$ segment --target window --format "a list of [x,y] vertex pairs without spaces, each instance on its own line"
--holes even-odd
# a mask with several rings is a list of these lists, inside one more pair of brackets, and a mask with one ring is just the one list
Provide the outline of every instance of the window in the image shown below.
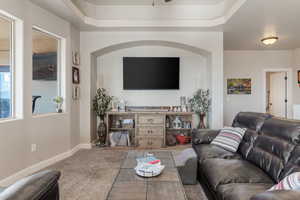
[[12,45],[12,37],[13,33],[12,29],[13,25],[13,21],[12,21],[7,18],[0,15],[0,120],[5,118],[9,118],[13,117],[13,86],[12,82],[13,78]]
[[53,100],[55,97],[60,96],[60,46],[60,39],[50,34],[35,28],[33,30],[33,57],[32,55],[33,63],[32,100],[32,110],[33,114],[37,114],[52,113],[56,112],[56,105]]

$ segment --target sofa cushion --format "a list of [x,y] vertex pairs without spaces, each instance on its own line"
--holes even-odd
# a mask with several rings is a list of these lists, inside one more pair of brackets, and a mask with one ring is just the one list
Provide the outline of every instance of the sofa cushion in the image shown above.
[[247,130],[246,128],[232,127],[224,127],[220,132],[216,138],[210,143],[217,146],[234,153],[237,151],[242,140],[246,130]]
[[44,200],[48,199],[55,200],[56,200],[59,194],[58,183],[58,178],[59,180],[61,174],[59,171],[45,170],[24,178],[11,185],[5,189],[1,194],[0,192],[0,199],[3,200],[39,200],[43,199]]
[[273,117],[269,114],[262,113],[246,112],[242,112],[238,113],[233,121],[232,126],[234,127],[247,128],[247,130],[239,147],[238,152],[246,159],[248,155],[253,146],[253,144],[258,134],[258,132],[261,128],[262,127],[265,120],[270,118]]
[[196,145],[201,144],[210,144],[215,137],[219,134],[219,130],[205,129],[193,129],[192,134],[192,143]]
[[256,194],[266,191],[272,185],[268,184],[265,184],[257,183],[255,184],[230,184],[222,185],[218,187],[217,194],[220,200],[250,200],[251,197]]
[[250,151],[253,147],[254,142],[258,135],[257,131],[251,130],[252,129],[247,129],[241,142],[239,147],[238,152],[239,153],[246,159],[248,156]]
[[292,152],[296,146],[299,142],[300,132],[300,124],[299,122],[284,120],[276,118],[270,118],[272,119],[266,120],[259,134],[255,140],[253,147],[248,154],[247,159],[253,163],[258,166],[271,176],[277,183],[281,179],[279,178],[280,174],[284,168],[287,163]]
[[225,184],[234,183],[274,183],[272,179],[264,172],[260,169],[246,160],[226,159],[209,159],[204,161],[200,166],[203,174],[205,175],[207,180],[213,189],[216,190],[218,186]]
[[295,147],[295,148],[292,152],[288,162],[281,173],[279,179],[281,180],[288,176],[289,175],[296,172],[300,172],[300,147],[299,145]]
[[0,187],[0,193],[4,191],[6,189],[4,187]]
[[200,163],[207,159],[216,158],[232,159],[234,158],[239,159],[240,157],[240,155],[235,153],[230,152],[219,147],[214,145],[207,144],[203,144],[201,145],[193,145],[193,147],[198,157],[198,159],[200,162]]
[[283,190],[279,190],[275,191],[269,191],[257,194],[253,196],[252,196],[250,200],[298,200],[300,195],[300,191],[292,190],[287,191]]
[[259,131],[261,128],[265,120],[270,118],[273,117],[269,114],[262,113],[248,112],[242,112],[238,113],[233,121],[232,126],[235,127],[245,128],[250,129],[255,131]]
[[271,188],[270,187],[269,191],[280,190],[300,190],[300,172],[295,172],[297,173],[290,174],[290,175],[286,177],[281,181],[277,184]]

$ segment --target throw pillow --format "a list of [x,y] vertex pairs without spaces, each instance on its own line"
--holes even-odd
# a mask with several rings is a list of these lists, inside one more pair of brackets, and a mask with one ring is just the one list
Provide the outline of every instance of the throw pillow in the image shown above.
[[240,144],[246,131],[246,128],[232,127],[224,127],[219,133],[215,139],[210,143],[217,146],[234,153],[237,151]]
[[268,191],[281,190],[300,190],[300,172],[295,172],[297,173],[293,173],[286,177],[276,185],[269,189]]

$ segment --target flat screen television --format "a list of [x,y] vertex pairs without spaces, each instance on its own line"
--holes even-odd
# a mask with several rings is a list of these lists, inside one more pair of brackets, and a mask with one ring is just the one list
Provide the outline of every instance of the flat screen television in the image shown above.
[[126,90],[178,90],[180,81],[180,57],[123,57],[123,89]]

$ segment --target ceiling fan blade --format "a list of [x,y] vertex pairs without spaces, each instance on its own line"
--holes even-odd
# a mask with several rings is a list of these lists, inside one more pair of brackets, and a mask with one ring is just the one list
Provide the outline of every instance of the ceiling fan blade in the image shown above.
[[165,0],[166,3],[169,2],[173,1],[171,0]]

